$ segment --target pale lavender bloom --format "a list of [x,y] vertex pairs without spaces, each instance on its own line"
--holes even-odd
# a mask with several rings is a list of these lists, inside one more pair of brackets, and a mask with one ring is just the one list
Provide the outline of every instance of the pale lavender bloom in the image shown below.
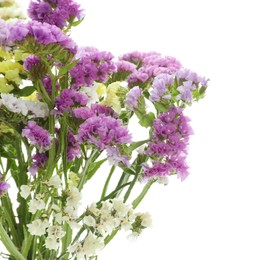
[[142,93],[142,89],[141,89],[137,86],[135,87],[133,87],[126,95],[126,99],[124,101],[126,104],[128,108],[128,109],[133,110],[138,107],[138,101]]
[[121,161],[124,165],[129,166],[130,164],[129,159],[124,155],[121,154],[119,149],[120,148],[116,147],[107,146],[106,149],[107,154],[107,158],[110,164],[117,166]]
[[24,21],[25,20],[21,20],[17,22],[9,27],[9,32],[8,43],[11,43],[15,41],[24,41],[26,37],[29,33],[29,24]]
[[0,20],[0,45],[1,45],[5,42],[9,35],[9,32],[8,27],[5,21],[1,19]]
[[207,86],[208,79],[207,79],[204,77],[199,76],[197,73],[185,68],[180,68],[175,74],[177,78],[182,80],[191,81],[195,83],[200,84],[203,86]]
[[123,60],[116,62],[117,72],[129,72],[131,73],[135,71],[137,67],[136,65],[130,62]]
[[29,121],[27,125],[22,131],[22,136],[28,138],[30,142],[32,145],[36,145],[40,152],[41,153],[44,151],[49,149],[51,144],[51,138],[49,132],[36,124],[37,123],[33,121]]
[[3,181],[0,181],[0,197],[4,195],[11,186],[6,182],[5,181],[1,182]]
[[[168,90],[167,87],[173,84],[174,80],[173,76],[169,74],[161,74],[157,76],[156,76],[154,80],[152,85],[152,89],[150,92],[150,100],[156,102],[158,102],[162,99],[160,98],[171,99],[171,97],[169,93],[168,92],[167,94]],[[163,94],[167,93],[166,95]]]
[[184,80],[183,85],[180,86],[176,89],[181,93],[176,97],[179,101],[180,99],[187,102],[192,102],[193,98],[192,97],[192,90],[195,90],[196,88],[196,87],[193,83],[193,82],[189,80],[190,81],[185,81]]

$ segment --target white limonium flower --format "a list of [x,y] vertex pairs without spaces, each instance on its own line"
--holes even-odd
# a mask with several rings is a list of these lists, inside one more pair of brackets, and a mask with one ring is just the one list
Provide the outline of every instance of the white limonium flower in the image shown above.
[[150,214],[151,213],[145,212],[147,213],[143,213],[140,215],[141,221],[142,219],[141,225],[145,227],[150,227],[152,224],[152,218]]
[[98,96],[96,91],[98,87],[98,83],[94,83],[92,86],[86,87],[81,87],[79,91],[81,93],[87,96],[88,97],[88,101],[86,106],[89,107],[91,107],[91,105],[96,103],[98,100]]
[[76,187],[72,187],[68,192],[68,196],[66,200],[67,204],[67,206],[71,206],[75,208],[77,208],[79,206],[81,198],[82,198],[80,191]]
[[45,234],[46,233],[46,229],[49,225],[49,223],[47,219],[46,219],[43,221],[42,221],[39,219],[35,220],[30,224],[27,224],[28,230],[31,235],[33,235],[40,236]]
[[113,207],[116,211],[116,215],[120,217],[125,217],[128,213],[131,208],[131,207],[123,203],[123,200],[119,198],[116,198],[112,200],[113,206]]
[[166,176],[162,176],[157,178],[157,182],[160,184],[167,185],[169,184],[169,178]]
[[86,238],[85,238],[83,246],[83,250],[86,256],[87,257],[94,256],[96,255],[103,249],[104,245],[103,239],[101,238],[96,237],[95,235],[90,232]]
[[60,177],[57,175],[53,175],[55,176],[52,176],[48,182],[49,187],[50,186],[53,186],[54,188],[59,189],[62,185],[62,183]]
[[138,239],[139,235],[137,232],[133,232],[127,236],[127,239],[132,242],[134,242]]
[[45,208],[45,204],[43,200],[39,198],[40,199],[34,199],[30,200],[28,204],[29,206],[29,213],[30,211],[33,215],[34,214],[39,210],[41,210]]
[[30,190],[31,190],[30,186],[26,185],[21,185],[20,190],[20,194],[22,198],[27,199],[27,198],[30,194]]
[[96,225],[96,220],[91,216],[85,216],[83,219],[83,223],[88,226],[90,227],[94,227],[95,229]]
[[59,240],[53,235],[49,235],[45,240],[45,247],[50,250],[55,250],[57,251],[60,245]]
[[16,113],[20,113],[25,116],[29,114],[30,113],[32,118],[33,117],[39,117],[44,118],[48,116],[49,114],[48,104],[41,102],[37,102],[20,98],[16,98],[13,94],[1,94],[2,101],[1,103],[10,111]]

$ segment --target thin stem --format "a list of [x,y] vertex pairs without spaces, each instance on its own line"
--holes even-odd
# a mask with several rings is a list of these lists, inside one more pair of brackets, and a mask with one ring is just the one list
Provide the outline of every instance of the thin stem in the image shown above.
[[101,197],[100,199],[102,200],[105,196],[107,191],[110,180],[115,170],[115,166],[113,165],[110,170],[109,174],[107,178],[102,192]]

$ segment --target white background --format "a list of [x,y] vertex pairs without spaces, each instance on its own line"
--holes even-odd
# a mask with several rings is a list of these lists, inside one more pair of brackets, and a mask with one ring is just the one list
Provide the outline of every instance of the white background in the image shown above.
[[[191,139],[189,161],[191,174],[187,180],[181,183],[177,178],[171,178],[168,187],[154,186],[138,210],[151,212],[153,219],[153,227],[145,230],[136,243],[131,243],[125,239],[126,234],[121,234],[106,247],[99,257],[100,260],[132,260],[139,259],[194,260],[198,259],[209,260],[249,259],[264,260],[264,220],[263,206],[264,198],[264,163],[263,88],[264,41],[263,32],[264,18],[260,0],[243,1],[227,0],[218,1],[206,0],[164,0],[160,1],[142,0],[90,0],[83,3],[87,15],[85,20],[72,34],[76,42],[84,46],[94,46],[101,50],[109,50],[116,56],[132,50],[144,51],[155,51],[178,58],[184,66],[210,78],[210,82],[206,98],[185,111],[192,119],[192,124],[195,134]],[[25,5],[30,1],[22,0]],[[85,195],[89,201],[89,194]]]

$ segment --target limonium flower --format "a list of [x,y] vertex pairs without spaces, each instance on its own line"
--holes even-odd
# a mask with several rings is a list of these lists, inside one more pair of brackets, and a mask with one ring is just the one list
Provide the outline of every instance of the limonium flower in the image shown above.
[[32,21],[28,22],[18,21],[18,22],[10,26],[9,29],[8,44],[12,44],[14,42],[20,43],[24,42],[27,36],[33,37],[35,41],[42,45],[54,44],[58,44],[63,48],[67,49],[73,53],[76,53],[76,45],[71,38],[70,38],[60,30],[57,26],[46,23],[42,23],[37,21]]
[[28,14],[31,19],[34,20],[41,22],[45,22],[50,24],[55,25],[61,28],[65,27],[70,20],[72,20],[72,21],[76,18],[79,20],[83,18],[83,10],[80,9],[80,5],[74,1],[72,0],[58,0],[54,1],[50,0],[42,1],[43,0],[40,0],[36,1],[31,1],[28,10]]
[[70,112],[72,107],[77,106],[86,106],[86,105],[88,101],[88,97],[85,95],[78,92],[74,90],[68,89],[64,89],[60,94],[60,96],[55,99],[56,110],[53,110],[53,112],[57,114],[61,114],[64,112]]
[[94,81],[105,82],[111,72],[115,71],[115,66],[112,60],[114,56],[108,52],[101,52],[95,48],[91,48],[87,47],[82,50],[79,54],[80,55],[80,60],[74,68],[69,71],[73,80],[73,88],[76,89],[80,88],[82,86],[87,86],[87,87],[92,85]]
[[78,138],[79,142],[86,142],[95,144],[98,148],[102,149],[109,145],[119,144],[126,143],[131,143],[131,136],[128,131],[127,127],[121,125],[121,121],[109,116],[101,115],[90,117],[84,121],[80,126],[78,132]]
[[51,137],[49,133],[46,129],[44,129],[38,125],[33,121],[29,121],[26,127],[23,128],[22,132],[22,136],[28,138],[31,144],[32,145],[37,146],[37,147],[41,153],[42,152],[49,149],[49,148],[51,144]]
[[150,100],[155,102],[159,102],[161,99],[162,98],[167,99],[171,99],[171,95],[168,93],[167,93],[168,91],[167,87],[173,84],[174,80],[173,76],[169,74],[166,74],[162,73],[155,77],[152,84],[152,88],[150,92]]
[[44,153],[37,153],[32,156],[32,160],[33,162],[31,166],[28,170],[31,175],[34,176],[37,172],[39,168],[40,168],[44,169],[47,161],[48,159],[47,155]]
[[32,67],[37,65],[41,63],[39,58],[38,57],[34,55],[31,55],[27,57],[24,61],[23,65],[25,69],[29,71],[32,70]]
[[129,110],[133,110],[138,107],[138,101],[142,93],[142,89],[141,89],[137,86],[135,87],[133,87],[126,95],[126,99],[124,101]]
[[4,181],[0,181],[0,197],[4,195],[11,186],[6,182]]
[[177,173],[182,180],[186,178],[188,174],[188,168],[185,161],[186,156],[187,152],[187,148],[189,137],[193,132],[189,124],[189,118],[184,116],[181,109],[176,107],[171,107],[168,112],[161,113],[158,118],[154,120],[153,127],[154,127],[153,136],[153,141],[149,143],[146,153],[153,158],[153,166],[145,165],[145,177],[165,176],[173,173]]

